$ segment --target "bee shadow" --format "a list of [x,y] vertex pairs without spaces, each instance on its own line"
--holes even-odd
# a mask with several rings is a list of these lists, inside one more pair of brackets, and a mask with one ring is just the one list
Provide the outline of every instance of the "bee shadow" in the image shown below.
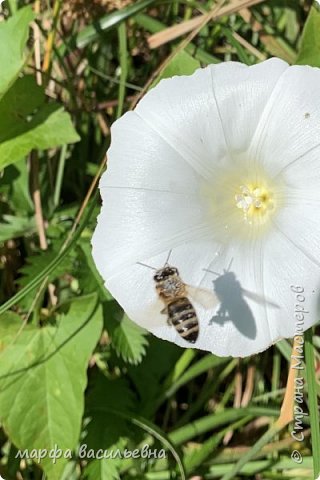
[[214,291],[220,302],[220,306],[217,312],[210,320],[209,324],[217,323],[221,325],[229,321],[233,322],[240,333],[251,339],[256,338],[257,331],[256,324],[253,314],[245,298],[245,292],[242,288],[234,273],[226,270],[222,275],[219,275],[217,279],[213,281],[213,285]]

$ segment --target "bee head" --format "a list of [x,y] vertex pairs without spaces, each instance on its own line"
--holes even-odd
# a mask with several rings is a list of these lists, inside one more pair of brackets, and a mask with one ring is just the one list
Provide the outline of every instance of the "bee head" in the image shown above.
[[157,282],[165,280],[170,277],[176,275],[178,275],[178,269],[174,267],[168,266],[165,267],[160,269],[159,269],[154,276],[154,280]]
[[231,282],[232,280],[235,281],[236,279],[236,277],[234,272],[226,271],[224,271],[224,276],[228,278]]

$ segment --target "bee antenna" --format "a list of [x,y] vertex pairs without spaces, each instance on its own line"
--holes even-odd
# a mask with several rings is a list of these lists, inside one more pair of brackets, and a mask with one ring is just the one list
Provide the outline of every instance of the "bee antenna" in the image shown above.
[[168,265],[168,262],[170,258],[172,251],[172,249],[170,250],[165,263],[165,266]]
[[145,267],[156,271],[157,270],[156,268],[145,264],[140,262],[135,262],[138,264]]
[[208,269],[202,269],[205,271],[213,274],[217,276],[220,276],[220,274]]

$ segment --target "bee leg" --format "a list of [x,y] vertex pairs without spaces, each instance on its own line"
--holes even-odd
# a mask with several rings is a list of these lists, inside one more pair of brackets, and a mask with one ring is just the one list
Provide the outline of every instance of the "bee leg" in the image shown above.
[[163,308],[165,309],[162,309],[160,313],[163,314],[167,314],[168,312],[167,307]]

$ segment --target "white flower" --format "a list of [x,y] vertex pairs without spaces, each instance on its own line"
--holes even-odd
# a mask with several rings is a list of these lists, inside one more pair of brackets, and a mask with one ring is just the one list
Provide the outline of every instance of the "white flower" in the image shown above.
[[155,268],[162,268],[171,249],[169,264],[178,268],[184,283],[214,291],[222,303],[214,309],[205,309],[198,301],[193,301],[200,323],[200,335],[193,346],[219,355],[246,356],[263,350],[281,338],[294,336],[297,321],[302,320],[304,331],[318,320],[320,273],[320,69],[303,66],[290,66],[275,58],[250,67],[232,61],[197,70],[192,76],[182,76],[164,80],[147,94],[133,112],[127,113],[112,126],[112,142],[108,155],[108,169],[99,182],[103,205],[93,240],[94,259],[107,287],[128,314],[131,319],[160,337],[186,347],[191,346],[168,324],[159,304],[152,270],[136,263],[141,262]]

